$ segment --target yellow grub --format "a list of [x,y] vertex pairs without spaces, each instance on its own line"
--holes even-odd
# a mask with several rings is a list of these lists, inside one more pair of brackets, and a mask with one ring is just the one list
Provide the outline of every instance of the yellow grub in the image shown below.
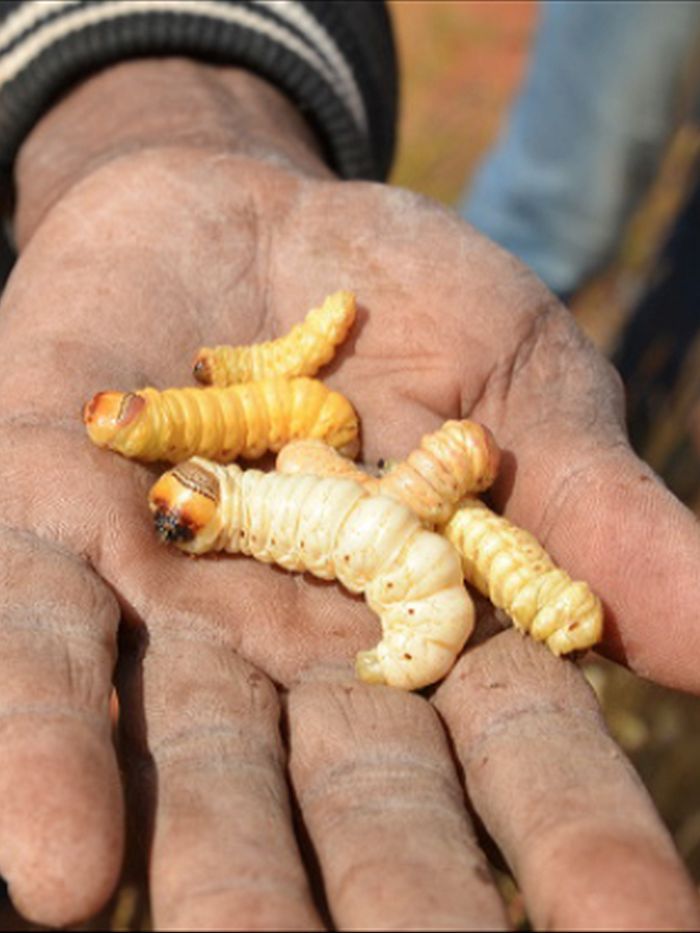
[[[428,524],[437,515],[445,516],[439,526],[461,555],[465,579],[511,617],[516,626],[538,640],[545,641],[554,653],[561,654],[590,647],[602,637],[603,608],[586,583],[573,581],[564,571],[558,568],[534,537],[493,512],[479,499],[466,499],[454,515],[456,490],[465,488],[495,477],[497,454],[489,434],[484,434],[477,450],[485,467],[480,467],[478,457],[460,469],[458,457],[451,460],[452,450],[442,463],[440,457],[446,446],[431,442],[420,448],[429,451],[425,457],[411,456],[380,478],[370,476],[322,442],[301,440],[285,446],[276,457],[279,472],[342,476],[361,482],[369,493],[387,495],[401,500]],[[432,484],[418,473],[432,458],[434,470],[424,470],[434,479]],[[432,441],[441,435],[439,431],[427,437]],[[449,426],[466,423],[447,422]]]
[[473,629],[474,607],[464,586],[458,553],[444,537],[424,529],[418,517],[407,507],[391,498],[371,495],[352,479],[301,474],[293,476],[222,466],[196,457],[167,472],[151,489],[149,502],[158,536],[193,555],[222,550],[250,555],[262,562],[275,563],[291,571],[307,571],[323,579],[336,579],[351,592],[364,594],[368,604],[380,617],[383,635],[377,647],[357,655],[356,672],[362,680],[416,690],[444,677]]
[[490,431],[479,423],[467,420],[445,422],[440,429],[423,437],[418,448],[411,453],[405,461],[397,463],[379,478],[369,476],[341,457],[332,449],[318,441],[298,441],[286,446],[277,457],[277,470],[286,473],[308,472],[320,475],[346,475],[364,484],[371,492],[390,496],[405,503],[425,522],[431,524],[447,520],[465,495],[482,491],[492,484],[497,474],[500,452]]
[[127,457],[148,461],[162,460],[177,463],[197,454],[223,463],[239,458],[258,458],[268,451],[276,452],[292,439],[307,437],[320,438],[352,457],[358,452],[358,418],[350,402],[342,394],[330,390],[318,380],[307,378],[288,379],[278,378],[223,388],[188,387],[159,390],[147,388],[132,393],[100,392],[84,408],[84,419],[90,439],[99,446],[111,449]]
[[452,517],[442,528],[445,537],[455,546],[461,557],[465,579],[472,584],[498,608],[505,611],[517,627],[539,641],[544,641],[555,655],[589,648],[601,640],[603,627],[603,610],[599,599],[584,582],[572,580],[566,572],[557,567],[533,535],[493,512],[477,498],[464,501]]
[[204,384],[223,386],[275,377],[312,376],[333,358],[336,346],[344,340],[355,319],[356,307],[354,294],[347,291],[339,291],[326,298],[322,306],[309,311],[304,321],[296,325],[284,336],[274,340],[252,345],[238,346],[220,346],[200,349],[195,358],[193,370],[196,379]]
[[382,494],[389,495],[407,503],[425,521],[431,524],[447,520],[465,495],[483,491],[492,484],[497,474],[500,460],[500,452],[490,431],[478,422],[466,420],[449,420],[438,430],[423,437],[418,448],[409,454],[406,460],[395,465],[380,478],[379,488]]

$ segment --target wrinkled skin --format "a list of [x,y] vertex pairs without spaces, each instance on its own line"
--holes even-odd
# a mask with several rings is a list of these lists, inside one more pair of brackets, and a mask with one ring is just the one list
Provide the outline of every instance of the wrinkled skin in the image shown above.
[[362,602],[331,585],[237,558],[191,559],[156,542],[146,507],[146,493],[158,472],[90,445],[80,420],[81,405],[98,390],[191,384],[190,361],[200,344],[253,342],[283,334],[330,291],[351,288],[361,309],[351,337],[322,378],[353,400],[363,420],[363,458],[401,457],[447,418],[469,417],[488,423],[506,454],[492,504],[535,533],[572,576],[588,580],[607,604],[606,651],[647,677],[697,691],[700,638],[694,602],[700,555],[697,524],[626,447],[618,380],[551,295],[522,267],[440,208],[403,191],[294,172],[267,161],[182,147],[127,154],[98,168],[60,197],[33,226],[0,308],[2,430],[0,693],[0,869],[20,910],[41,923],[70,923],[95,912],[112,891],[121,865],[123,806],[107,711],[114,664],[121,707],[124,765],[140,843],[149,850],[155,928],[324,929],[317,869],[304,867],[291,813],[317,855],[328,910],[338,928],[504,928],[507,922],[469,820],[472,807],[518,877],[536,928],[698,928],[694,890],[639,780],[605,731],[595,700],[576,667],[512,631],[494,633],[488,619],[448,677],[430,697],[360,684],[352,676],[353,654],[378,640],[378,623]]

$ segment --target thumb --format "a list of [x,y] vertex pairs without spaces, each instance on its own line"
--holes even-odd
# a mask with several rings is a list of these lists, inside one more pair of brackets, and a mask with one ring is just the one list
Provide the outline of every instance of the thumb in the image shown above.
[[605,608],[605,630],[602,651],[643,676],[670,687],[700,693],[700,609],[697,602],[700,579],[700,524],[692,512],[673,496],[647,464],[638,458],[619,434],[610,442],[569,431],[568,435],[533,443],[520,450],[510,474],[512,482],[505,511],[510,519],[534,532],[555,560],[574,578],[586,580],[602,600]]

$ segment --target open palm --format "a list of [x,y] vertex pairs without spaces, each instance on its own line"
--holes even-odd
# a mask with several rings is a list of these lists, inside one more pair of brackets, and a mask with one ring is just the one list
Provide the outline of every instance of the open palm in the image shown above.
[[157,927],[319,928],[325,924],[318,889],[300,855],[299,836],[311,843],[323,877],[325,903],[338,927],[500,927],[506,921],[464,808],[463,789],[523,885],[534,923],[561,927],[607,923],[693,926],[697,921],[693,891],[639,782],[605,733],[594,702],[576,669],[509,631],[471,647],[430,699],[353,681],[353,655],[379,640],[379,624],[364,604],[333,585],[233,557],[193,560],[156,542],[146,506],[146,493],[159,471],[91,446],[80,420],[81,407],[96,391],[191,384],[190,361],[201,344],[250,343],[280,335],[334,289],[353,289],[361,310],[350,338],[321,377],[348,396],[361,416],[364,460],[402,456],[447,418],[471,417],[488,424],[505,452],[493,504],[536,534],[571,575],[588,580],[606,602],[608,651],[645,675],[680,688],[697,689],[700,641],[691,600],[700,554],[697,525],[626,447],[616,378],[545,289],[518,264],[432,203],[381,186],[301,179],[274,165],[175,149],[124,157],[92,174],[54,206],[28,244],[3,297],[0,331],[5,363],[2,373],[2,604],[0,702],[3,709],[0,838],[0,867],[21,910],[44,922],[66,922],[93,912],[108,895],[121,864],[122,804],[107,712],[115,662],[130,798],[139,802]]

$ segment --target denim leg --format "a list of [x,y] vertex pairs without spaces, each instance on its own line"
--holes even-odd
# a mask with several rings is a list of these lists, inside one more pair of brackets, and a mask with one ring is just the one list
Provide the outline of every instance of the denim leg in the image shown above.
[[570,295],[611,256],[626,222],[651,182],[670,134],[678,122],[678,95],[686,65],[700,33],[700,3],[675,0],[606,0],[565,0],[561,2],[543,2],[529,70],[500,139],[483,164],[458,209],[466,220],[528,264],[558,295]]

